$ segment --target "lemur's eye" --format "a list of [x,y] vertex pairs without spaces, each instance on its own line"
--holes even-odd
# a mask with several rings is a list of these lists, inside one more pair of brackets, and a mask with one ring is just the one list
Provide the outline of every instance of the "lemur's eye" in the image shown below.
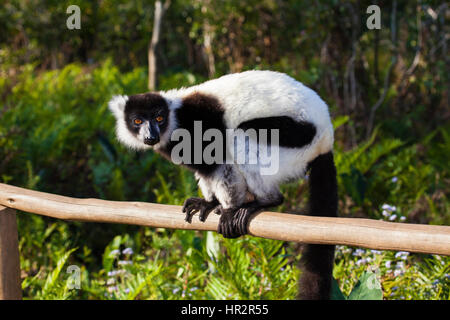
[[164,120],[165,119],[161,116],[157,116],[159,117],[156,117],[156,121],[160,122]]
[[138,119],[134,119],[134,124],[138,125],[142,124],[143,121],[142,120],[137,118]]

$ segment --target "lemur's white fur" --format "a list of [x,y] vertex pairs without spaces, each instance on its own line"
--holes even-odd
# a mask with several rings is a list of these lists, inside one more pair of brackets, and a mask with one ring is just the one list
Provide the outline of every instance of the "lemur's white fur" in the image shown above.
[[142,140],[137,139],[131,134],[126,125],[124,114],[125,106],[128,100],[128,96],[124,95],[116,95],[109,101],[108,105],[110,110],[116,118],[116,136],[120,142],[132,149],[139,150],[143,150],[150,149],[150,146],[144,144]]
[[[181,106],[182,99],[196,92],[213,96],[218,99],[224,110],[224,121],[227,128],[235,129],[243,122],[257,118],[287,116],[299,121],[308,121],[316,126],[316,135],[311,143],[301,148],[290,148],[280,147],[279,154],[279,171],[273,175],[261,175],[257,165],[240,164],[223,166],[211,176],[205,177],[196,175],[199,180],[199,185],[206,199],[211,200],[214,195],[224,208],[236,205],[236,200],[244,202],[246,193],[249,193],[262,202],[270,203],[277,197],[281,197],[279,190],[279,184],[288,180],[301,177],[305,174],[307,164],[319,155],[331,151],[333,146],[333,128],[327,106],[323,100],[311,89],[285,74],[271,71],[258,71],[254,70],[228,75],[191,87],[158,92],[161,96],[165,98],[171,111]],[[126,127],[123,117],[123,109],[127,100],[127,96],[115,96],[108,105],[117,119],[117,136],[120,141],[134,149],[148,149],[149,147],[131,135]],[[229,199],[229,195],[223,183],[224,170],[228,170],[227,174],[231,179],[234,185],[241,189],[242,199]],[[175,122],[174,112],[170,112],[168,128],[161,138],[161,142],[154,146],[155,150],[169,141],[172,131],[178,126]]]
[[[128,100],[128,96],[124,95],[117,95],[112,97],[108,104],[110,110],[116,118],[116,136],[120,142],[132,149],[137,150],[147,150],[152,148],[156,150],[169,141],[172,133],[177,125],[175,115],[173,111],[181,105],[181,99],[179,98],[168,99],[165,97],[169,107],[168,129],[160,136],[160,142],[152,146],[145,144],[142,139],[138,139],[130,133],[126,125],[124,114],[125,105]],[[146,131],[144,127],[140,131]],[[163,96],[162,91],[160,94]]]
[[198,92],[212,95],[218,99],[225,111],[226,128],[237,128],[239,124],[245,121],[257,118],[279,116],[289,116],[298,121],[303,120],[313,123],[317,130],[316,134],[320,144],[314,146],[318,149],[317,155],[331,150],[333,143],[333,128],[326,103],[311,89],[285,74],[279,72],[254,70],[226,75],[191,87],[171,90],[159,93],[169,101],[176,101],[193,93]]

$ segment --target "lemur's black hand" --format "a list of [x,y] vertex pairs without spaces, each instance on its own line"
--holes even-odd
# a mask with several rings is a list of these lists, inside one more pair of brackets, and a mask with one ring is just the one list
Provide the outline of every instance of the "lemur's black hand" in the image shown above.
[[262,207],[255,202],[251,202],[236,209],[222,209],[218,227],[218,232],[226,238],[236,238],[243,235],[248,234],[248,225],[252,214],[262,209]]
[[218,206],[218,201],[215,199],[209,202],[204,199],[200,198],[189,198],[185,200],[182,210],[182,212],[186,213],[185,220],[190,223],[192,221],[192,217],[196,212],[200,212],[199,217],[200,221],[204,222],[211,211]]
[[259,211],[272,207],[280,205],[283,201],[283,197],[282,196],[269,203],[263,204],[258,201],[249,202],[238,208],[230,209],[224,209],[221,207],[216,208],[215,213],[221,214],[218,227],[218,232],[222,234],[226,238],[236,238],[243,235],[248,234],[248,227],[250,220],[251,215]]
[[225,238],[236,238],[244,234],[242,234],[238,232],[235,227],[234,214],[236,210],[237,209],[231,208],[233,209],[221,209],[220,212],[220,218],[218,226],[218,233],[222,234]]

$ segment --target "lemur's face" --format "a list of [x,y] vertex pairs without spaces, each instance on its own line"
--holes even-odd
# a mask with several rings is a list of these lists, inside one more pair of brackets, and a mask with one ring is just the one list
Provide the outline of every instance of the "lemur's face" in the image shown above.
[[112,99],[109,104],[111,110],[117,118],[117,137],[125,144],[136,149],[145,149],[160,142],[160,136],[167,130],[169,112],[167,103],[165,99],[156,93],[146,93],[134,95],[128,97],[124,96],[119,96]]
[[130,96],[125,106],[124,117],[128,130],[138,139],[145,144],[150,146],[154,145],[160,141],[160,134],[166,129],[167,125],[168,109],[166,101],[160,96],[156,94],[147,93],[138,95]]

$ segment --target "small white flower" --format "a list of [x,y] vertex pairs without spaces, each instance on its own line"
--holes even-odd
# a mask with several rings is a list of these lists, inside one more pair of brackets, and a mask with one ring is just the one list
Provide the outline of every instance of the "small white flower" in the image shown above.
[[394,206],[392,206],[388,204],[383,204],[382,207],[383,210],[391,211],[392,212],[397,210],[398,209]]
[[116,249],[114,250],[112,250],[109,255],[111,256],[115,256],[119,254],[120,254],[120,250]]
[[123,260],[119,261],[118,260],[118,264],[122,266],[125,265],[130,265],[134,262],[131,261]]
[[405,216],[400,216],[400,221],[403,222],[407,219],[406,218]]
[[110,271],[106,274],[110,277],[112,277],[117,275],[117,271],[115,270],[111,271]]
[[384,217],[389,217],[391,214],[389,211],[385,210],[384,211],[383,209],[382,214]]
[[394,276],[397,277],[403,274],[403,271],[400,269],[398,269],[394,271]]
[[389,221],[393,221],[398,217],[396,216],[398,215],[394,214],[389,217]]
[[385,267],[389,269],[391,266],[391,261],[389,260],[387,260],[385,264]]
[[128,247],[126,248],[121,252],[124,254],[128,255],[132,255],[134,253],[132,249],[133,248]]
[[359,266],[366,263],[367,261],[367,259],[363,258],[364,259],[360,259],[356,261],[356,264]]
[[344,254],[347,254],[352,253],[352,249],[348,247],[346,247],[343,251]]
[[405,260],[408,257],[409,253],[409,252],[404,251],[400,251],[395,254],[395,258],[399,259],[398,258]]
[[361,249],[357,248],[359,249],[357,249],[351,254],[354,256],[360,256],[364,254],[365,252],[365,250]]
[[115,283],[115,279],[113,278],[108,278],[107,283],[105,284],[110,285],[116,284]]
[[110,293],[117,291],[118,291],[118,287],[116,286],[109,286],[108,288],[107,286],[107,291]]
[[398,177],[394,176],[393,178],[392,176],[391,182],[396,183],[398,181]]

